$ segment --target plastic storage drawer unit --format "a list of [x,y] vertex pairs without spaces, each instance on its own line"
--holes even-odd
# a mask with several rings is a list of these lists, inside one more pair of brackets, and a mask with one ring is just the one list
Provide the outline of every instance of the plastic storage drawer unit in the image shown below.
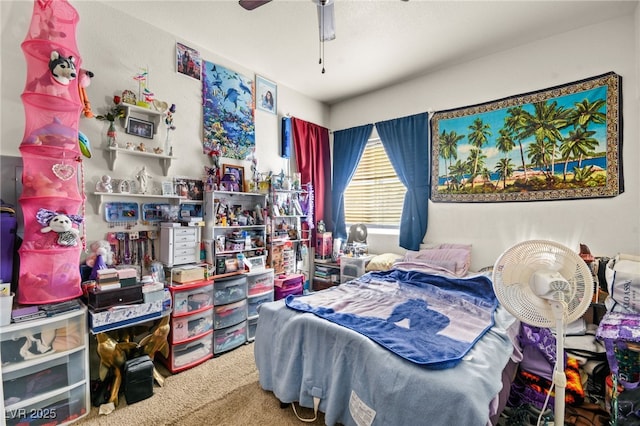
[[169,288],[173,295],[174,300],[173,307],[173,314],[175,315],[202,310],[214,305],[213,304],[213,281],[201,281],[179,286],[173,286]]
[[248,291],[248,295],[249,297],[261,294],[272,291],[274,286],[274,273],[273,269],[268,269],[264,271],[251,273],[247,275]]
[[246,320],[247,316],[247,299],[243,299],[243,300],[230,304],[214,307],[214,327],[216,330],[234,325]]
[[213,356],[212,348],[212,340],[211,336],[212,332],[209,332],[198,339],[170,347],[170,357],[168,367],[172,373],[184,370],[192,367],[205,361]]
[[214,283],[214,305],[217,306],[235,302],[246,298],[247,294],[247,280],[245,276],[241,276],[237,277],[235,276],[230,278],[216,279]]
[[171,331],[171,343],[175,344],[198,336],[209,331],[213,328],[213,308],[211,307],[205,311],[186,316],[174,317],[172,318]]
[[271,291],[265,294],[251,297],[248,298],[248,318],[253,318],[259,315],[258,309],[261,304],[266,302],[270,302],[274,300],[274,293],[275,292]]
[[232,327],[214,331],[214,353],[217,354],[233,349],[245,343],[247,338],[247,321],[244,321]]

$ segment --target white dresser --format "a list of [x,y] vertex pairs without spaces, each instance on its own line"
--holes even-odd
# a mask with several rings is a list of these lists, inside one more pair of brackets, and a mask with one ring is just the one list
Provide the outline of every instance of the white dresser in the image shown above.
[[189,226],[167,227],[162,226],[160,230],[160,261],[167,266],[171,267],[175,265],[179,265],[200,262],[200,256],[201,228],[196,226]]

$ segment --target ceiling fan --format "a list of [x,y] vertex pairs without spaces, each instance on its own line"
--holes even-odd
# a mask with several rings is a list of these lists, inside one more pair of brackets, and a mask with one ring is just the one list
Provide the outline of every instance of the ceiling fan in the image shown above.
[[[329,41],[335,39],[335,29],[334,0],[311,0],[317,7],[319,32],[320,42]],[[239,0],[240,6],[247,10],[253,10],[272,1],[273,0]]]

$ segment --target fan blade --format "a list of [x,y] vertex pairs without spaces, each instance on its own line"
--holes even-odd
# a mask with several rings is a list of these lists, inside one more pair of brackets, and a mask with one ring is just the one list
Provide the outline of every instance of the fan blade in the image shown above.
[[270,2],[272,0],[239,0],[239,5],[245,9],[250,11],[253,10]]
[[333,0],[311,0],[317,4],[318,21],[320,41],[327,41],[334,40],[336,36],[335,33],[335,23],[334,4]]

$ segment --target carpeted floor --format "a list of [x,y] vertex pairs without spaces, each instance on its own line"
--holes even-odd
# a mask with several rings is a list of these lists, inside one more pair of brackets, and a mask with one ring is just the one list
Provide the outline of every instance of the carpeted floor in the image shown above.
[[[109,426],[125,424],[134,424],[143,426],[176,425],[186,426],[217,425],[299,425],[304,423],[296,418],[290,406],[283,409],[272,393],[262,390],[258,382],[258,374],[253,355],[253,344],[247,344],[190,369],[177,374],[167,376],[163,387],[155,386],[153,397],[128,406],[122,394],[117,409],[108,415],[98,415],[98,408],[93,407],[89,415],[77,422],[78,425],[102,425]],[[297,413],[305,418],[314,417],[311,409],[300,408]],[[324,418],[320,412],[318,421],[304,424],[315,425],[324,425]],[[159,371],[165,375],[169,374],[160,367]]]

